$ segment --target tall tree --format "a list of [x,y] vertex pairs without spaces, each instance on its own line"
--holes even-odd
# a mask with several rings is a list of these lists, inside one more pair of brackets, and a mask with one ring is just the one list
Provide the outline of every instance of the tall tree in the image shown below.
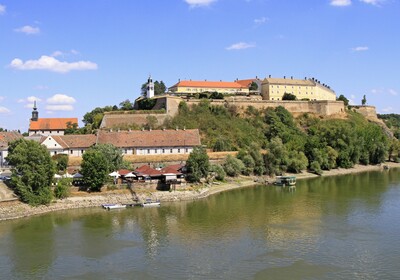
[[362,105],[366,105],[367,101],[366,99],[366,95],[364,95],[363,94]]
[[88,149],[83,155],[83,159],[81,165],[81,173],[83,176],[83,182],[90,190],[95,191],[99,191],[105,182],[109,171],[108,166],[108,161],[104,154],[98,150],[92,149]]
[[32,205],[47,204],[51,202],[52,196],[50,187],[55,173],[55,166],[45,146],[41,145],[37,142],[23,139],[19,139],[10,143],[8,150],[8,155],[7,160],[12,167],[13,165],[11,180],[11,184],[14,186],[17,193],[21,198],[21,200]]
[[97,145],[92,147],[90,150],[98,151],[99,152],[105,157],[107,165],[107,171],[110,172],[114,171],[118,169],[122,166],[123,162],[123,160],[122,151],[118,148],[111,144],[99,144]]
[[337,101],[343,101],[345,106],[348,106],[349,105],[349,101],[342,93],[337,99]]
[[187,170],[188,174],[187,178],[189,182],[200,182],[200,179],[203,178],[207,177],[209,170],[210,167],[209,158],[207,154],[205,149],[201,147],[196,147],[189,156],[189,157],[186,163]]

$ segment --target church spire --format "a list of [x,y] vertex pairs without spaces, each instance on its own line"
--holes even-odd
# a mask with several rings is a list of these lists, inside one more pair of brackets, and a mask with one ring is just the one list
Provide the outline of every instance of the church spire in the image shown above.
[[36,99],[34,102],[33,108],[31,121],[38,121],[38,117],[39,113],[38,114],[36,103]]

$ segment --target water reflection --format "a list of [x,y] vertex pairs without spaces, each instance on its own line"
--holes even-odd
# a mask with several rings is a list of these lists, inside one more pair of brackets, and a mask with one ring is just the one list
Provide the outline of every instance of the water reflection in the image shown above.
[[140,279],[165,278],[188,279],[275,279],[281,276],[297,278],[358,279],[389,277],[399,272],[396,264],[400,261],[400,245],[399,230],[400,204],[399,171],[394,169],[387,172],[377,172],[337,177],[325,177],[299,181],[295,191],[287,192],[278,187],[260,186],[221,193],[200,201],[164,204],[159,208],[137,208],[118,211],[105,211],[101,209],[84,209],[50,214],[23,220],[0,223],[1,240],[0,245],[0,278],[56,278],[61,275],[65,278],[103,278],[111,273],[115,278],[130,279],[129,275],[141,275]]

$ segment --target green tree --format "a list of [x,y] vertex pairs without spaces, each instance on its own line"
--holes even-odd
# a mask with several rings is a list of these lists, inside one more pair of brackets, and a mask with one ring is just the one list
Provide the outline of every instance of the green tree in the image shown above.
[[152,115],[148,115],[147,117],[146,115],[146,124],[143,126],[147,129],[155,129],[157,126],[158,122],[157,117],[156,117]]
[[78,124],[76,123],[67,122],[67,127],[65,131],[64,132],[65,135],[76,134],[81,134],[82,132],[82,130],[78,128]]
[[215,91],[211,93],[209,97],[209,99],[224,99],[224,94],[220,92]]
[[67,169],[68,165],[69,158],[68,155],[64,154],[59,154],[52,156],[52,158],[55,161],[57,170],[60,171],[65,171]]
[[186,163],[187,173],[187,180],[190,182],[200,182],[201,177],[202,178],[207,178],[210,167],[209,158],[207,154],[205,149],[202,147],[195,147],[189,157]]
[[217,181],[223,181],[225,178],[226,174],[222,166],[218,165],[211,165],[210,168],[210,173],[212,173]]
[[127,99],[123,101],[119,104],[121,110],[125,111],[132,110],[133,110],[134,106],[134,104],[128,99]]
[[54,189],[54,193],[55,197],[59,199],[63,199],[69,197],[70,193],[70,187],[72,180],[73,179],[67,178],[63,178],[59,180],[58,180],[57,184]]
[[264,161],[266,169],[266,173],[270,175],[280,175],[286,171],[288,166],[289,156],[287,151],[282,141],[279,137],[277,137],[272,139],[270,143],[267,146],[267,152],[264,156]]
[[154,94],[157,95],[161,95],[165,94],[165,93],[167,89],[163,81],[155,81],[154,84]]
[[90,148],[83,154],[81,166],[81,173],[83,176],[83,183],[92,191],[99,191],[104,184],[107,178],[109,171],[109,163],[106,157],[101,151]]
[[342,94],[335,100],[339,101],[343,101],[345,106],[348,106],[349,104],[349,100]]
[[366,106],[367,100],[366,99],[366,95],[363,95],[362,102],[363,107],[365,104]]
[[123,158],[122,151],[118,148],[111,144],[98,144],[98,145],[91,147],[90,150],[98,151],[99,152],[103,155],[106,160],[107,166],[107,171],[110,172],[117,170],[123,165]]
[[250,91],[254,91],[258,90],[258,86],[256,82],[253,81],[250,85],[249,89]]
[[51,202],[52,196],[50,187],[55,173],[55,166],[46,148],[37,142],[23,139],[19,139],[10,143],[8,150],[8,155],[6,159],[13,168],[12,170],[11,183],[15,189],[21,200],[32,205],[47,204]]
[[245,168],[245,166],[241,160],[230,155],[228,155],[225,160],[223,167],[227,175],[233,177],[237,176],[241,174]]
[[285,92],[282,98],[282,100],[297,100],[297,99],[296,95],[289,93],[287,93]]

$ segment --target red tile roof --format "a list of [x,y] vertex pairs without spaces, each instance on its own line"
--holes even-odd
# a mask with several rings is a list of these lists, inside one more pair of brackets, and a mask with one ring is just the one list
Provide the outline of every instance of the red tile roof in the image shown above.
[[162,175],[162,172],[158,170],[154,169],[147,165],[144,165],[134,170],[134,173],[138,174],[143,175],[155,176]]
[[31,119],[29,129],[30,131],[43,130],[65,130],[67,127],[67,123],[69,122],[78,124],[78,119],[76,118],[40,118],[36,121],[32,121]]
[[198,129],[188,129],[186,130],[163,130],[141,131],[127,131],[113,132],[99,131],[97,144],[108,143],[120,148],[129,147],[145,147],[143,148],[152,147],[191,147],[200,145],[200,137]]
[[0,132],[0,147],[8,147],[8,143],[21,138],[23,137],[19,132],[13,131],[6,131],[8,132],[2,131],[4,132]]
[[258,80],[256,79],[246,79],[244,80],[236,80],[236,83],[240,84],[242,87],[249,88],[253,81]]
[[96,144],[96,135],[90,134],[87,135],[57,135],[59,136],[54,135],[50,136],[64,148],[88,148]]
[[233,88],[240,89],[245,87],[236,82],[232,82],[214,81],[190,81],[184,80],[179,82],[173,86],[171,87],[191,87],[210,88]]

